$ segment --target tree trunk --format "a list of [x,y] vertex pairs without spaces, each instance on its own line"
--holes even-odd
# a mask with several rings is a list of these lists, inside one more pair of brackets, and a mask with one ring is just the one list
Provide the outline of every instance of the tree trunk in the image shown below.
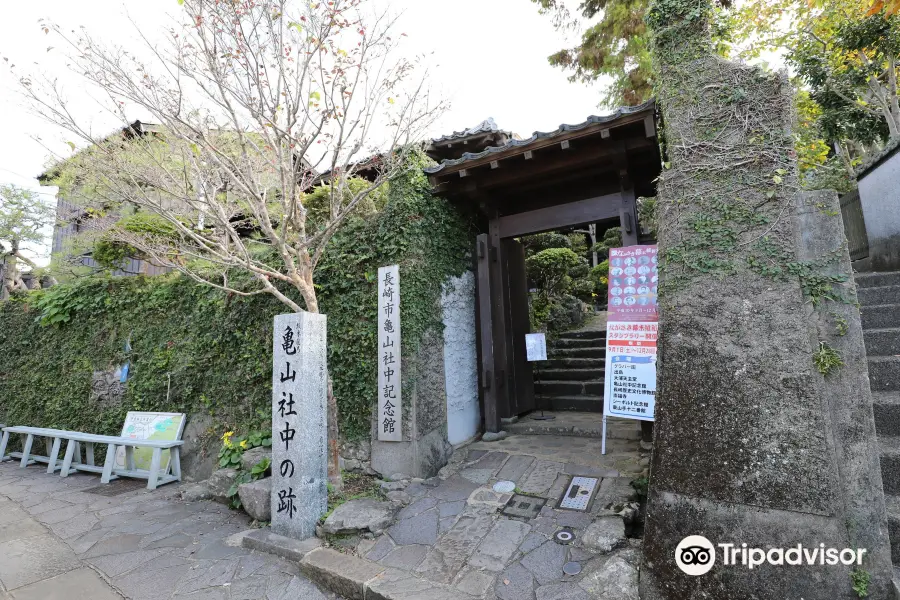
[[339,441],[338,412],[336,399],[333,393],[333,383],[330,377],[328,379],[327,419],[328,437],[328,477],[329,483],[333,492],[338,493],[342,491],[343,487],[342,473],[340,468]]

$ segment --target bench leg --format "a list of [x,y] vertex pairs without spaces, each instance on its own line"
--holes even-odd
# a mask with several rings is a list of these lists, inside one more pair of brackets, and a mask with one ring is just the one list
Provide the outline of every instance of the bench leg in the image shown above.
[[180,447],[173,447],[170,451],[170,466],[173,474],[177,481],[181,481],[182,473],[181,475],[180,454]]
[[45,437],[44,438],[45,446],[48,459],[51,453],[53,440],[55,438]]
[[[48,455],[48,462],[47,473],[50,474],[54,473],[56,469],[56,465],[62,441],[60,437],[54,437]],[[48,439],[48,445],[50,442],[49,437]]]
[[6,452],[8,445],[10,433],[5,431],[2,433],[2,437],[0,437],[0,462],[7,460]]
[[78,442],[68,440],[64,459],[62,464],[60,476],[66,478],[69,474],[75,452],[78,446]]
[[29,459],[31,452],[34,440],[33,434],[27,434],[26,439],[24,443],[22,455],[20,463],[20,468],[25,468],[29,463]]
[[125,468],[130,471],[136,470],[134,455],[134,448],[130,446],[125,446]]
[[95,464],[94,447],[94,443],[90,442],[85,442],[85,454],[86,464],[89,465],[94,466]]
[[116,444],[108,444],[103,471],[101,479],[101,483],[109,483],[112,476],[113,468],[115,462],[116,448]]
[[154,448],[152,456],[147,489],[152,490],[156,489],[158,484],[161,459],[161,448]]
[[75,442],[73,461],[74,464],[81,464],[81,442]]

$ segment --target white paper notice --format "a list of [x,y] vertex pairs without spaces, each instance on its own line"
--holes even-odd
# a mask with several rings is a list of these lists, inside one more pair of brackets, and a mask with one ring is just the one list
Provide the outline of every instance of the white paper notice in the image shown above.
[[546,341],[544,333],[533,333],[525,335],[527,357],[527,361],[540,361],[547,360]]

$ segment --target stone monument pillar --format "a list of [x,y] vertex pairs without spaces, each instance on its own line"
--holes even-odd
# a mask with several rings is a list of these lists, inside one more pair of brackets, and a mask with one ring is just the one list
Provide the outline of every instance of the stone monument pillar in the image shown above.
[[[792,136],[792,91],[786,77],[726,61],[713,54],[708,31],[709,1],[655,0],[647,19],[653,33],[658,99],[665,126],[665,168],[658,189],[660,270],[659,319],[660,326],[657,413],[640,586],[642,600],[782,600],[786,598],[832,600],[858,598],[854,585],[873,598],[893,598],[887,525],[860,319],[836,194],[800,192]],[[744,550],[796,549],[799,544],[808,550],[865,549],[861,564],[807,562],[799,552],[803,564],[741,564]],[[710,554],[697,549],[700,539],[682,543],[687,536],[704,536],[715,550]],[[733,544],[738,563],[728,565],[722,544]]]
[[318,520],[327,511],[327,408],[326,315],[305,313],[277,315],[274,320],[273,344],[272,493],[272,530],[277,534],[301,540],[314,536]]

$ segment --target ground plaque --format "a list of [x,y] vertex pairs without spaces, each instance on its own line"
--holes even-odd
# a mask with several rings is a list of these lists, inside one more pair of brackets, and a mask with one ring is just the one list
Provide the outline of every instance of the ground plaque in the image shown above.
[[304,539],[314,536],[317,522],[327,509],[327,419],[326,316],[319,314],[300,313],[277,315],[274,322],[273,351],[272,488],[272,529],[275,533],[297,539]]

